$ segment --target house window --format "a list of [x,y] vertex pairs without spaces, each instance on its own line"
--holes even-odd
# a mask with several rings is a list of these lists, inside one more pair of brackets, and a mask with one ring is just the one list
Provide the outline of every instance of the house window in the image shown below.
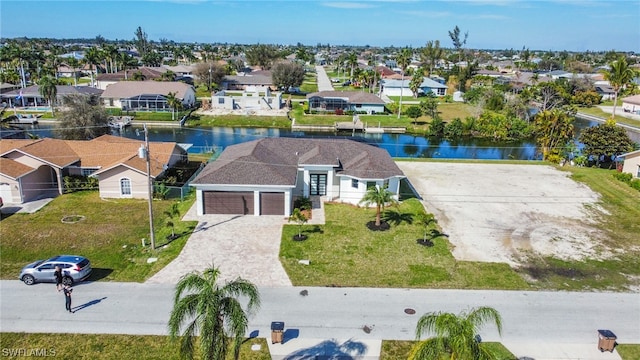
[[383,188],[388,188],[389,184],[389,180],[387,179],[386,178],[383,182]]
[[120,187],[121,195],[131,195],[131,180],[127,178],[122,178],[120,181]]
[[366,187],[368,189],[372,187],[376,187],[376,185],[377,185],[375,181],[368,181]]
[[358,179],[352,179],[352,180],[351,184],[352,188],[356,188],[357,190],[359,183]]
[[358,108],[362,108],[362,104],[355,104],[355,107]]
[[310,195],[317,195],[322,196],[326,195],[327,174],[310,174]]
[[81,170],[81,175],[85,177],[87,177],[94,173],[97,170],[93,169],[88,169],[84,168],[82,169]]
[[225,103],[225,99],[223,97],[219,97],[218,100],[218,104],[223,104]]
[[638,166],[638,170],[636,175],[639,179],[640,177],[640,166]]

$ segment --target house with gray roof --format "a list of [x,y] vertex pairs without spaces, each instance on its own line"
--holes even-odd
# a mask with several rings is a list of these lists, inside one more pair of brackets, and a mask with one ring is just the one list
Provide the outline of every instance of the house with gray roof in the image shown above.
[[346,139],[273,138],[272,137],[228,146],[216,160],[208,164],[190,184],[196,188],[197,214],[283,215],[290,216],[293,202],[298,197],[319,198],[323,200],[358,204],[365,194],[368,188],[374,186],[385,186],[397,199],[400,189],[400,180],[406,177],[392,159],[386,150],[369,144]]
[[246,74],[242,73],[238,75],[229,75],[225,76],[221,84],[222,90],[238,90],[255,91],[256,88],[269,87],[273,90],[277,90],[273,83],[272,76],[270,71],[256,71]]
[[[2,102],[7,104],[10,107],[27,107],[48,106],[48,100],[41,95],[38,85],[34,85],[21,89],[17,89],[1,94]],[[100,96],[102,94],[102,90],[86,86],[56,85],[56,97],[54,106],[61,104],[64,97],[68,95]]]
[[358,113],[365,113],[372,114],[385,112],[385,103],[381,98],[374,94],[360,91],[321,91],[305,95],[309,104],[309,111],[330,112],[335,112],[336,110],[351,111]]
[[167,97],[171,92],[176,98],[180,99],[184,108],[191,108],[195,103],[195,90],[193,86],[182,82],[146,81],[122,81],[108,85],[101,96],[102,103],[107,107],[114,107],[134,111],[170,111],[172,110],[167,101]]
[[[411,81],[410,77],[403,80],[391,79],[385,79],[381,80],[382,94],[389,96],[410,96],[414,95],[409,86]],[[436,81],[428,77],[423,77],[423,80],[418,89],[418,96],[426,94],[430,92],[437,96],[446,96],[447,86]]]

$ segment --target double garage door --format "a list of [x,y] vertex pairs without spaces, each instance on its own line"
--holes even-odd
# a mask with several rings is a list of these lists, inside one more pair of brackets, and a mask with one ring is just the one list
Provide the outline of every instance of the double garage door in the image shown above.
[[[254,192],[234,192],[212,191],[207,191],[203,193],[204,209],[204,214],[230,214],[251,215],[255,214],[254,203]],[[284,193],[264,192],[259,193],[260,215],[284,215]]]

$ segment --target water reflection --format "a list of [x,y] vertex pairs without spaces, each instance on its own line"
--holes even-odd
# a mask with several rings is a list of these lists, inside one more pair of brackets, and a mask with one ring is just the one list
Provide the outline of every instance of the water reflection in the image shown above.
[[[529,160],[540,159],[541,155],[532,139],[509,142],[495,142],[490,140],[469,138],[452,141],[446,140],[440,140],[418,135],[400,134],[357,134],[353,137],[351,133],[343,134],[335,134],[293,131],[285,129],[250,128],[216,127],[187,128],[167,127],[155,127],[149,126],[149,140],[154,141],[173,141],[180,143],[193,144],[189,151],[194,153],[223,148],[235,144],[267,137],[350,138],[374,144],[387,150],[392,157],[412,157],[466,159],[506,159]],[[114,130],[114,135],[142,140],[141,127],[132,126],[121,131]],[[27,130],[41,137],[56,137],[50,124],[42,124]],[[575,124],[576,136],[584,128],[598,124],[584,119],[577,119]]]

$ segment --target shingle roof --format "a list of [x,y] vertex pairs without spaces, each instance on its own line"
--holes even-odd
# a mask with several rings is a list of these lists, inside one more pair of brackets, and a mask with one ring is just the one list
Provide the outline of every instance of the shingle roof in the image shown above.
[[243,76],[233,75],[228,75],[224,77],[224,81],[230,84],[239,85],[272,85],[273,81],[271,76],[263,75],[247,75]]
[[306,98],[309,99],[313,97],[330,98],[339,98],[348,99],[349,102],[353,104],[386,104],[383,100],[374,94],[366,92],[358,91],[321,91],[318,92],[307,94]]
[[[67,95],[75,94],[88,95],[98,95],[102,94],[103,90],[87,86],[78,86],[60,85],[56,85],[57,97],[61,97]],[[43,98],[39,91],[39,85],[33,85],[26,88],[22,89],[15,90],[4,93],[3,96],[8,97],[15,97],[21,92],[23,96]]]
[[34,170],[34,168],[23,164],[11,159],[5,158],[0,157],[0,168],[2,174],[11,178],[15,180],[24,175]]
[[[386,87],[395,87],[400,88],[401,86],[405,88],[409,88],[409,85],[411,81],[410,77],[409,79],[405,78],[404,80],[386,79],[382,80],[382,84]],[[432,88],[447,88],[447,86],[437,82],[427,77],[423,77],[423,81],[420,85],[421,88],[427,87]]]
[[228,146],[216,161],[209,163],[201,173],[193,180],[191,184],[266,185],[295,186],[299,165],[322,165],[334,167],[337,175],[351,176],[363,179],[385,179],[397,176],[405,176],[385,150],[374,146],[352,140],[338,139],[269,138]]
[[105,98],[127,98],[143,94],[156,94],[167,95],[171,92],[175,92],[177,98],[184,99],[187,92],[191,87],[190,85],[180,82],[143,81],[123,81],[108,85],[100,97]]
[[622,101],[623,103],[627,103],[636,105],[640,105],[640,95],[633,95],[623,98]]
[[139,72],[143,75],[146,80],[152,80],[161,78],[163,73],[167,71],[167,69],[160,67],[156,68],[150,67],[141,67],[137,69],[127,69],[125,75],[125,70],[122,70],[115,73],[106,73],[100,74],[95,78],[99,81],[127,81],[133,78],[135,73]]
[[[35,140],[0,140],[0,154],[4,154],[14,150],[42,159],[60,168],[76,163],[80,166],[86,168],[99,168],[98,173],[122,165],[146,174],[146,160],[138,158],[138,149],[145,142],[131,139],[108,135],[104,135],[90,141],[52,139],[48,138]],[[176,144],[172,142],[149,142],[151,161],[151,176],[156,177],[164,171],[163,165],[168,164]],[[5,174],[4,166],[0,171]]]

